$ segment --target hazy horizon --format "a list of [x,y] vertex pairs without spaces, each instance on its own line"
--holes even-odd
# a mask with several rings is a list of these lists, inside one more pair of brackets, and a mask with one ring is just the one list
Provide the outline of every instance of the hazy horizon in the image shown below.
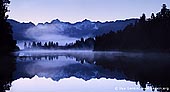
[[[135,19],[139,19],[140,17],[141,16],[134,18],[128,18],[122,19],[110,20],[102,21],[98,20],[100,21],[96,20],[97,21],[93,20],[87,19],[86,18],[81,20],[75,21],[76,22],[65,21],[58,19],[60,22],[66,22],[64,23],[70,22],[68,23],[74,24],[79,22],[83,22],[85,20],[90,20],[92,22],[101,22],[102,23],[107,22],[111,22],[115,21],[113,22],[121,20]],[[38,22],[35,23],[31,21],[22,21],[12,18],[7,18],[13,20],[14,20],[21,23],[32,23],[36,25],[38,25],[40,23],[40,24],[43,23],[44,24],[48,22],[49,23],[51,23],[53,20],[57,20],[57,18],[55,19],[55,18],[51,20],[42,22]]]

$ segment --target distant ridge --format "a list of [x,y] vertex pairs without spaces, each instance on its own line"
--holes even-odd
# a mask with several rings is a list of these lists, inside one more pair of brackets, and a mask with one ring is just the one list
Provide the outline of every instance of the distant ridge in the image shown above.
[[[115,31],[124,29],[127,25],[132,23],[133,24],[137,21],[139,20],[137,19],[132,19],[120,20],[105,22],[99,22],[101,21],[93,22],[91,21],[86,19],[80,22],[72,23],[67,22],[63,22],[58,19],[53,20],[49,23],[50,22],[43,23],[39,23],[36,25],[31,22],[27,23],[21,23],[17,21],[12,19],[8,19],[8,21],[12,26],[13,30],[14,34],[13,32],[14,39],[19,40],[37,40],[36,38],[29,34],[30,33],[34,33],[34,31],[40,31],[41,34],[39,34],[41,37],[42,33],[41,31],[47,31],[45,32],[47,35],[48,31],[52,31],[54,35],[57,34],[63,35],[69,37],[77,38],[86,37],[93,37],[99,35],[103,35],[101,34],[107,33],[111,31]],[[48,29],[49,26],[49,30]],[[41,40],[40,38],[39,40]],[[42,29],[43,28],[45,29]]]

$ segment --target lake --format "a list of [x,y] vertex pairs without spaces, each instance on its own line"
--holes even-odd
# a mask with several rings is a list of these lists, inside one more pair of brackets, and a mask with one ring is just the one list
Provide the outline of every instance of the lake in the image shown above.
[[128,52],[104,52],[82,51],[75,51],[69,50],[71,51],[57,50],[36,50],[32,51],[31,50],[27,51],[20,51],[15,53],[15,56],[9,56],[1,57],[0,60],[1,61],[0,72],[2,74],[0,78],[2,81],[0,85],[2,92],[153,92],[151,91],[160,92],[165,92],[169,91],[170,85],[170,54],[166,53],[150,53]]

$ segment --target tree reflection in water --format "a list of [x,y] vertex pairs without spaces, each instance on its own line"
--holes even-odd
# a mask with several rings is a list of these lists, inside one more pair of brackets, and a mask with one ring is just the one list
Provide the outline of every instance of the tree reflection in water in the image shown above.
[[13,77],[12,79],[13,75],[14,70],[15,72],[15,66],[16,68],[15,63],[15,57],[12,55],[8,55],[4,56],[0,56],[0,92],[5,92],[5,90],[9,90],[10,87],[13,80]]
[[[102,52],[66,52],[40,53],[33,53],[29,52],[24,54],[17,57],[17,69],[15,73],[14,74],[13,78],[16,79],[23,77],[27,78],[31,78],[36,75],[43,77],[41,76],[52,78],[52,79],[57,81],[64,78],[69,78],[73,76],[79,78],[81,78],[85,80],[89,80],[93,78],[108,78],[112,79],[116,78],[118,80],[124,80],[135,82],[141,86],[145,90],[146,86],[151,86],[153,89],[156,88],[161,92],[163,91],[166,92],[170,86],[170,72],[170,68],[170,64],[169,59],[170,61],[170,55],[165,53],[145,53],[113,52],[106,52],[108,53]],[[66,63],[67,64],[62,64],[62,63]]]

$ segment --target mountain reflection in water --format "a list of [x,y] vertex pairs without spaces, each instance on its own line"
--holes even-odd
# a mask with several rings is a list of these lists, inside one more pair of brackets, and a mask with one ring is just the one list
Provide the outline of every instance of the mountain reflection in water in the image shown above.
[[[105,78],[106,82],[108,80],[112,80],[116,79],[118,83],[122,80],[127,80],[121,83],[123,85],[127,83],[134,83],[138,84],[138,87],[142,87],[144,89],[148,87],[149,86],[152,88],[157,88],[158,91],[165,91],[169,90],[170,84],[170,70],[169,72],[170,68],[170,54],[160,53],[141,53],[119,52],[107,52],[77,51],[40,51],[42,52],[36,51],[22,51],[17,53],[19,55],[16,59],[16,70],[13,74],[13,80],[16,80],[20,78],[32,78],[36,75],[40,77],[43,77],[50,78],[55,81],[58,82],[61,80],[68,78],[69,79],[73,77],[84,80],[84,82],[94,80],[92,79],[100,80],[101,78]],[[81,88],[77,88],[76,92],[83,92]],[[88,89],[83,88],[88,92],[89,92]],[[109,84],[110,87],[113,88],[112,85]],[[112,84],[115,85],[116,81]],[[99,87],[103,89],[105,88],[103,87]],[[74,85],[74,82],[71,83]],[[133,86],[136,87],[136,85]],[[152,91],[152,89],[149,90]]]

